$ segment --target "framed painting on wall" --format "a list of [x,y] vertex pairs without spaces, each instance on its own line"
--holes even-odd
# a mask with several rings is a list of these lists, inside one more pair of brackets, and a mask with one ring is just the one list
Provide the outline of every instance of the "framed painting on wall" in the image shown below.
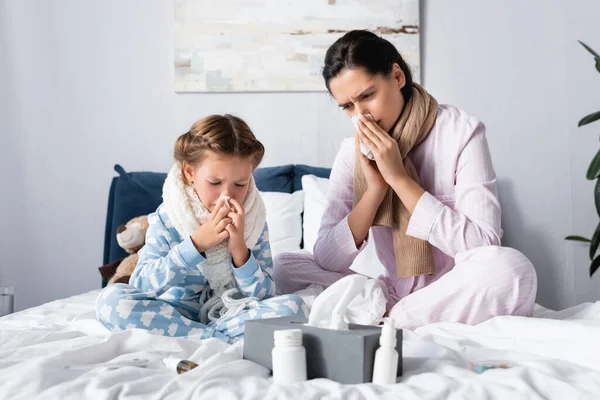
[[346,32],[355,29],[369,29],[393,43],[412,68],[416,82],[420,81],[419,22],[419,0],[205,0],[175,0],[174,47],[174,80],[176,92],[237,92],[326,91],[321,75],[325,51],[332,43]]

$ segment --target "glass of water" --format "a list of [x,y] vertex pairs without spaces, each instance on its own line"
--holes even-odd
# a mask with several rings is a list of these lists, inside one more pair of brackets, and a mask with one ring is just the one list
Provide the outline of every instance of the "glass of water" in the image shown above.
[[14,289],[11,285],[7,287],[0,287],[0,317],[6,316],[14,312]]

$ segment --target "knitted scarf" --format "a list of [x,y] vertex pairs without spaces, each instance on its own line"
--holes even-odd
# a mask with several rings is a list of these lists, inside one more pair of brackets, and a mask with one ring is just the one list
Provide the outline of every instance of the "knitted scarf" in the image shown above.
[[[181,164],[176,163],[169,172],[163,187],[163,204],[170,221],[183,239],[190,237],[199,226],[209,220],[211,213],[203,204],[192,186],[183,181]],[[235,281],[231,267],[231,255],[227,247],[227,241],[225,240],[205,252],[207,259],[196,266],[207,280],[213,295],[204,292],[201,297],[206,301],[210,299],[210,310],[204,310],[204,314],[216,315],[216,309],[223,306],[221,296],[229,289],[235,288]],[[243,205],[245,213],[244,236],[246,246],[250,249],[254,248],[264,228],[266,217],[265,205],[252,177],[249,183],[249,189]],[[215,297],[220,300],[213,299]]]
[[[436,273],[431,245],[426,241],[406,235],[411,214],[391,187],[386,194],[376,214],[373,225],[378,226],[388,226],[392,228],[394,248],[398,277],[402,278]],[[397,141],[406,171],[409,177],[419,183],[419,177],[413,164],[407,156],[410,151],[425,139],[435,124],[438,110],[438,104],[435,98],[418,84],[413,84],[414,88],[412,96],[406,104],[396,124],[390,134]],[[357,148],[354,179],[354,205],[359,202],[367,188],[359,157],[361,151]]]

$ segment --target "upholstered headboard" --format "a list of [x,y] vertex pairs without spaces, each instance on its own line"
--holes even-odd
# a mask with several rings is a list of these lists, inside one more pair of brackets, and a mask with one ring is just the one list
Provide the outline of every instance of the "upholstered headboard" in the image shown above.
[[[115,165],[115,171],[119,174],[112,181],[109,194],[105,233],[103,265],[128,255],[118,244],[116,238],[116,231],[117,227],[126,223],[132,218],[154,212],[162,202],[162,187],[167,174],[156,172],[127,172],[119,165]],[[258,189],[263,192],[278,192],[291,193],[302,189],[301,177],[310,174],[320,177],[328,178],[331,170],[327,168],[320,168],[303,165],[285,165],[281,166],[260,168],[255,171],[254,175]]]

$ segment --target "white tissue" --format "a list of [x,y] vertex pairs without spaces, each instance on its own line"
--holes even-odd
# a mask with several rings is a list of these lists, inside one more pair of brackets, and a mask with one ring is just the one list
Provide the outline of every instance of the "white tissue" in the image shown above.
[[[373,160],[375,159],[373,154],[370,148],[361,141],[360,142],[360,149],[361,153],[365,155],[368,159]],[[358,121],[360,117],[360,115],[353,115],[351,118],[353,124],[356,130],[358,131],[359,127],[358,125]],[[364,116],[372,120],[373,118],[371,114],[364,114]]]
[[226,196],[222,195],[218,200],[224,199],[225,201],[224,207],[225,206],[231,210],[234,210],[229,202],[229,201],[231,198],[230,196]]
[[350,323],[365,325],[375,325],[384,315],[386,308],[386,298],[384,292],[385,286],[384,282],[378,279],[371,279],[359,274],[354,274],[345,277],[336,282],[315,298],[307,324],[324,328],[347,330]]
[[319,285],[315,284],[310,284],[307,288],[294,292],[295,295],[301,298],[309,310],[311,309],[315,299],[320,294],[324,291],[323,287]]

